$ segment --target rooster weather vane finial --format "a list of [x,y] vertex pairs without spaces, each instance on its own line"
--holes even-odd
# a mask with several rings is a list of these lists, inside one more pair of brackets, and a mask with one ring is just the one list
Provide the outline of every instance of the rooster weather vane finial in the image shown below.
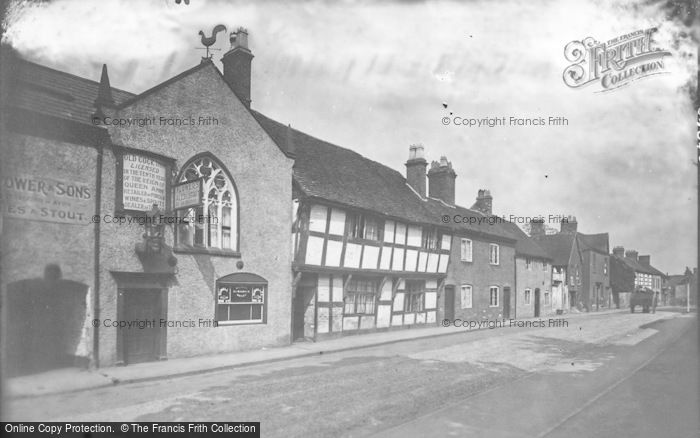
[[[216,42],[216,37],[219,32],[226,32],[227,28],[224,25],[218,24],[213,29],[210,37],[206,37],[203,31],[201,29],[198,34],[201,36],[201,43],[205,46],[206,52],[206,59],[210,59],[214,55],[210,55],[210,51],[210,47]],[[211,49],[212,51],[217,49]]]

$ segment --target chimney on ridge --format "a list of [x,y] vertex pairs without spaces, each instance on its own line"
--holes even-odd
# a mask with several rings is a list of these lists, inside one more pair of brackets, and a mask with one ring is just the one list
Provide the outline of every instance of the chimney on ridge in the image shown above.
[[624,255],[625,251],[623,246],[617,246],[613,248],[613,255],[619,257],[624,257]]
[[542,236],[546,234],[544,219],[542,218],[534,218],[536,219],[531,219],[530,224],[531,228],[530,229],[530,237],[538,236]]
[[248,33],[245,28],[239,27],[237,31],[230,34],[230,40],[231,46],[229,51],[223,55],[221,61],[223,65],[223,73],[224,79],[233,90],[236,95],[246,107],[250,108],[251,98],[251,64],[254,56],[248,47]]
[[639,260],[638,259],[638,252],[635,250],[628,250],[624,253],[626,257],[634,260],[635,261]]
[[[485,189],[480,189],[477,196],[476,201],[470,209],[479,211],[488,216],[492,216],[492,197],[489,190]],[[544,231],[544,224],[542,224],[543,229]]]
[[405,164],[406,168],[406,178],[407,182],[421,197],[425,198],[426,194],[426,174],[427,162],[424,157],[424,147],[420,144],[414,144],[409,147],[409,156],[408,160]]
[[642,255],[638,257],[638,259],[639,263],[643,265],[643,266],[650,267],[650,255]]
[[429,196],[433,198],[437,198],[450,205],[455,205],[455,184],[456,174],[453,169],[451,162],[449,162],[445,156],[442,156],[439,163],[435,161],[432,162],[428,172],[429,186]]
[[572,234],[577,232],[577,221],[575,216],[570,215],[566,218],[563,218],[560,225],[560,233],[565,234]]

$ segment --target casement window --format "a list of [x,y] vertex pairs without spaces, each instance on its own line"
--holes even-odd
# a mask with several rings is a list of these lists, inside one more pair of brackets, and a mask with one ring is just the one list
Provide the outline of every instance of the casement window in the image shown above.
[[524,301],[526,305],[530,305],[531,303],[531,290],[529,289],[525,289],[524,294]]
[[532,260],[530,258],[526,258],[525,261],[525,266],[527,270],[531,270],[532,266]]
[[468,262],[472,262],[472,258],[473,246],[472,240],[463,238],[461,240],[461,261]]
[[378,280],[370,279],[359,277],[353,277],[348,284],[344,301],[344,312],[346,315],[351,314],[374,314],[375,310],[376,298],[378,290]]
[[177,231],[177,244],[189,247],[197,247],[214,248],[238,251],[238,204],[236,192],[233,182],[221,164],[215,161],[212,157],[204,156],[195,159],[185,165],[179,179],[179,183],[194,182],[201,179],[202,191],[202,196],[198,205],[187,208],[176,210],[176,214],[178,218]]
[[491,286],[489,290],[489,306],[492,307],[498,307],[499,305],[499,288],[496,286]]
[[490,244],[489,261],[490,265],[499,265],[500,261],[500,249],[499,245],[495,244]]
[[423,228],[422,243],[422,248],[429,250],[439,250],[439,245],[441,238],[440,234],[436,228]]
[[544,305],[550,305],[550,300],[551,300],[550,296],[550,292],[549,291],[545,291],[544,294]]
[[416,281],[406,280],[406,294],[404,300],[404,312],[419,312],[425,310],[425,281]]
[[461,309],[468,309],[472,308],[473,302],[473,289],[471,285],[461,285]]
[[216,320],[220,325],[254,323],[266,323],[266,315],[267,283],[263,278],[253,274],[246,273],[230,274],[216,281],[217,296],[216,301]]
[[374,218],[359,214],[348,214],[347,217],[348,223],[347,232],[347,236],[353,238],[372,240],[380,240],[380,224],[378,220]]

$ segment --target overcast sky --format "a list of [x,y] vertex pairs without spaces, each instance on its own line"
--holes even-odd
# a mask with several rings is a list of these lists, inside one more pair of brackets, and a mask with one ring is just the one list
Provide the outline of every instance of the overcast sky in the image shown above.
[[[677,39],[677,28],[652,7],[637,7],[633,1],[517,1],[337,3],[313,2],[228,2],[191,0],[189,6],[172,1],[66,1],[12,6],[6,40],[30,60],[98,81],[102,63],[108,64],[112,86],[138,93],[198,63],[203,53],[197,32],[210,33],[214,24],[248,28],[253,55],[252,107],[309,134],[352,149],[403,173],[410,143],[424,143],[428,161],[446,155],[457,172],[457,202],[470,208],[479,188],[489,188],[494,196],[494,214],[523,216],[576,215],[582,233],[609,232],[611,246],[621,245],[651,256],[652,264],[664,272],[677,273],[696,263],[697,233],[697,188],[695,160],[695,113],[684,85],[694,78],[696,64],[689,41]],[[596,93],[594,88],[572,89],[563,84],[564,45],[589,36],[602,41],[652,26],[658,26],[657,45],[673,53],[664,60],[668,74],[652,76],[612,92]],[[441,124],[442,117],[567,117],[569,126],[471,128]],[[228,38],[221,34],[214,48],[228,49]]]

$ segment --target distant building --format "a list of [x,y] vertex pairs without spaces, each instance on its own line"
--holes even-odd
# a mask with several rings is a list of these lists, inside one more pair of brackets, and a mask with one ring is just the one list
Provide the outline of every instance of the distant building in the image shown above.
[[667,303],[671,305],[686,306],[689,300],[690,306],[697,306],[698,277],[697,268],[693,268],[692,272],[687,266],[685,271],[683,274],[675,275],[670,275],[665,278],[664,285],[664,289],[668,290],[669,298]]
[[570,307],[575,307],[580,310],[593,311],[610,307],[612,303],[609,275],[608,234],[604,233],[591,235],[578,232],[576,217],[571,217],[562,221],[560,232],[556,234],[545,234],[541,227],[531,227],[531,234],[534,239],[550,256],[554,267],[553,276],[553,283],[565,284],[568,290]]
[[639,256],[636,250],[625,250],[623,246],[618,246],[613,249],[611,260],[611,282],[614,300],[617,306],[623,307],[628,304],[628,298],[625,294],[629,293],[638,288],[645,288],[653,291],[659,293],[659,303],[665,303],[667,300],[665,296],[661,295],[662,291],[663,281],[666,276],[662,272],[650,265],[650,255]]

